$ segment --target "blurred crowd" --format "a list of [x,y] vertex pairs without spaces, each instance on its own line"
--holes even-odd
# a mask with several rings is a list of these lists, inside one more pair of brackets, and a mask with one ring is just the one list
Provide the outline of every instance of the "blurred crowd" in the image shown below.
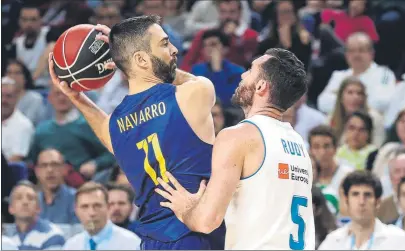
[[[205,76],[214,83],[218,99],[212,111],[216,133],[239,122],[244,117],[240,109],[231,105],[231,97],[251,62],[269,48],[277,47],[290,50],[305,64],[309,81],[309,92],[284,114],[283,120],[290,123],[305,140],[312,159],[314,174],[313,199],[317,244],[320,249],[335,249],[343,246],[349,226],[373,226],[374,231],[368,242],[383,249],[391,236],[404,234],[405,224],[405,60],[405,1],[377,0],[310,0],[304,1],[246,0],[105,0],[71,1],[63,0],[2,0],[1,86],[2,154],[2,247],[25,249],[139,249],[140,238],[131,230],[138,216],[138,208],[133,203],[135,193],[112,156],[99,141],[83,117],[62,92],[51,84],[48,69],[47,58],[59,36],[68,28],[83,23],[104,24],[110,27],[128,17],[156,14],[163,18],[162,27],[179,51],[177,66],[198,76]],[[118,70],[105,88],[85,93],[107,113],[111,113],[128,92],[128,82]]]

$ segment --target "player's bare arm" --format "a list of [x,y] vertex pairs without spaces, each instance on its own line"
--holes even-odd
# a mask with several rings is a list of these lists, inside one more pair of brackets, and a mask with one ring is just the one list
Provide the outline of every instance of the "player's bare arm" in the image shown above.
[[[166,191],[159,189],[155,190],[169,201],[160,204],[173,210],[178,218],[192,230],[198,232],[209,233],[218,228],[224,219],[226,210],[236,189],[243,172],[243,168],[246,157],[250,149],[254,148],[256,143],[252,141],[258,132],[251,131],[251,125],[242,124],[222,130],[218,135],[213,148],[212,165],[212,175],[206,189],[203,185],[196,194],[192,194],[183,189],[172,175],[168,174],[170,182],[174,185],[174,189],[160,179],[159,182]],[[253,132],[253,138],[251,133],[249,132]]]
[[113,154],[113,150],[109,131],[109,116],[95,104],[84,94],[76,91],[70,88],[68,84],[64,81],[60,81],[54,71],[54,65],[52,53],[50,52],[48,62],[49,60],[49,71],[53,84],[63,91],[64,94],[69,97],[72,102],[80,111],[84,116],[95,133],[96,135],[108,150]]

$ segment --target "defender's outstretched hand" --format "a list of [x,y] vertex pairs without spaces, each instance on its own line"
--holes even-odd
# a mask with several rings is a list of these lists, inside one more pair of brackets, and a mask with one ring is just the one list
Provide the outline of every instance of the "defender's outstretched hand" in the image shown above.
[[80,92],[78,92],[70,88],[67,82],[63,81],[60,81],[60,80],[54,71],[53,52],[50,52],[49,55],[48,62],[49,67],[49,71],[53,85],[54,85],[60,89],[65,95],[72,99],[73,98],[77,98],[80,94]]
[[165,189],[163,190],[156,188],[155,191],[170,202],[161,202],[160,205],[164,207],[170,208],[175,214],[180,221],[184,223],[184,217],[198,202],[202,196],[206,188],[206,184],[205,180],[202,180],[198,192],[194,194],[190,193],[182,186],[180,184],[169,172],[165,172],[170,182],[174,185],[174,189],[160,178],[158,178],[158,183]]
[[[102,40],[103,41],[107,43],[109,43],[109,35],[111,30],[108,26],[100,24],[98,24],[95,26],[95,30],[100,31],[100,33],[96,35],[96,39]],[[105,65],[106,70],[107,69],[112,69],[116,68],[116,67],[114,62],[110,62]]]

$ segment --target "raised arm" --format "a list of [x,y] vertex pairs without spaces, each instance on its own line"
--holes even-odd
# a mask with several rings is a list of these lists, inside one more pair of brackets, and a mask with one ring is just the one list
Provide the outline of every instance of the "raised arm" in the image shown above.
[[109,132],[109,120],[110,116],[108,115],[95,104],[84,94],[80,92],[75,91],[69,87],[65,81],[60,81],[54,71],[54,67],[53,56],[50,52],[48,62],[49,60],[49,71],[53,84],[61,90],[72,102],[80,111],[84,116],[87,121],[97,136],[106,148],[113,154],[113,150],[111,140]]

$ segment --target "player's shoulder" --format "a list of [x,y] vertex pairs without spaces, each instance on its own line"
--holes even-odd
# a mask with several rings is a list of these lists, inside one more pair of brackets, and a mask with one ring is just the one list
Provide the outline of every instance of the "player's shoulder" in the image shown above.
[[227,141],[230,144],[250,143],[250,144],[261,139],[262,135],[262,134],[258,126],[248,121],[242,121],[242,122],[230,127],[224,129],[219,132],[217,136],[217,140],[223,141]]
[[179,90],[184,89],[203,90],[205,89],[211,91],[215,91],[214,88],[214,86],[211,80],[205,77],[201,76],[196,76],[195,78],[181,85],[177,86],[177,87]]

